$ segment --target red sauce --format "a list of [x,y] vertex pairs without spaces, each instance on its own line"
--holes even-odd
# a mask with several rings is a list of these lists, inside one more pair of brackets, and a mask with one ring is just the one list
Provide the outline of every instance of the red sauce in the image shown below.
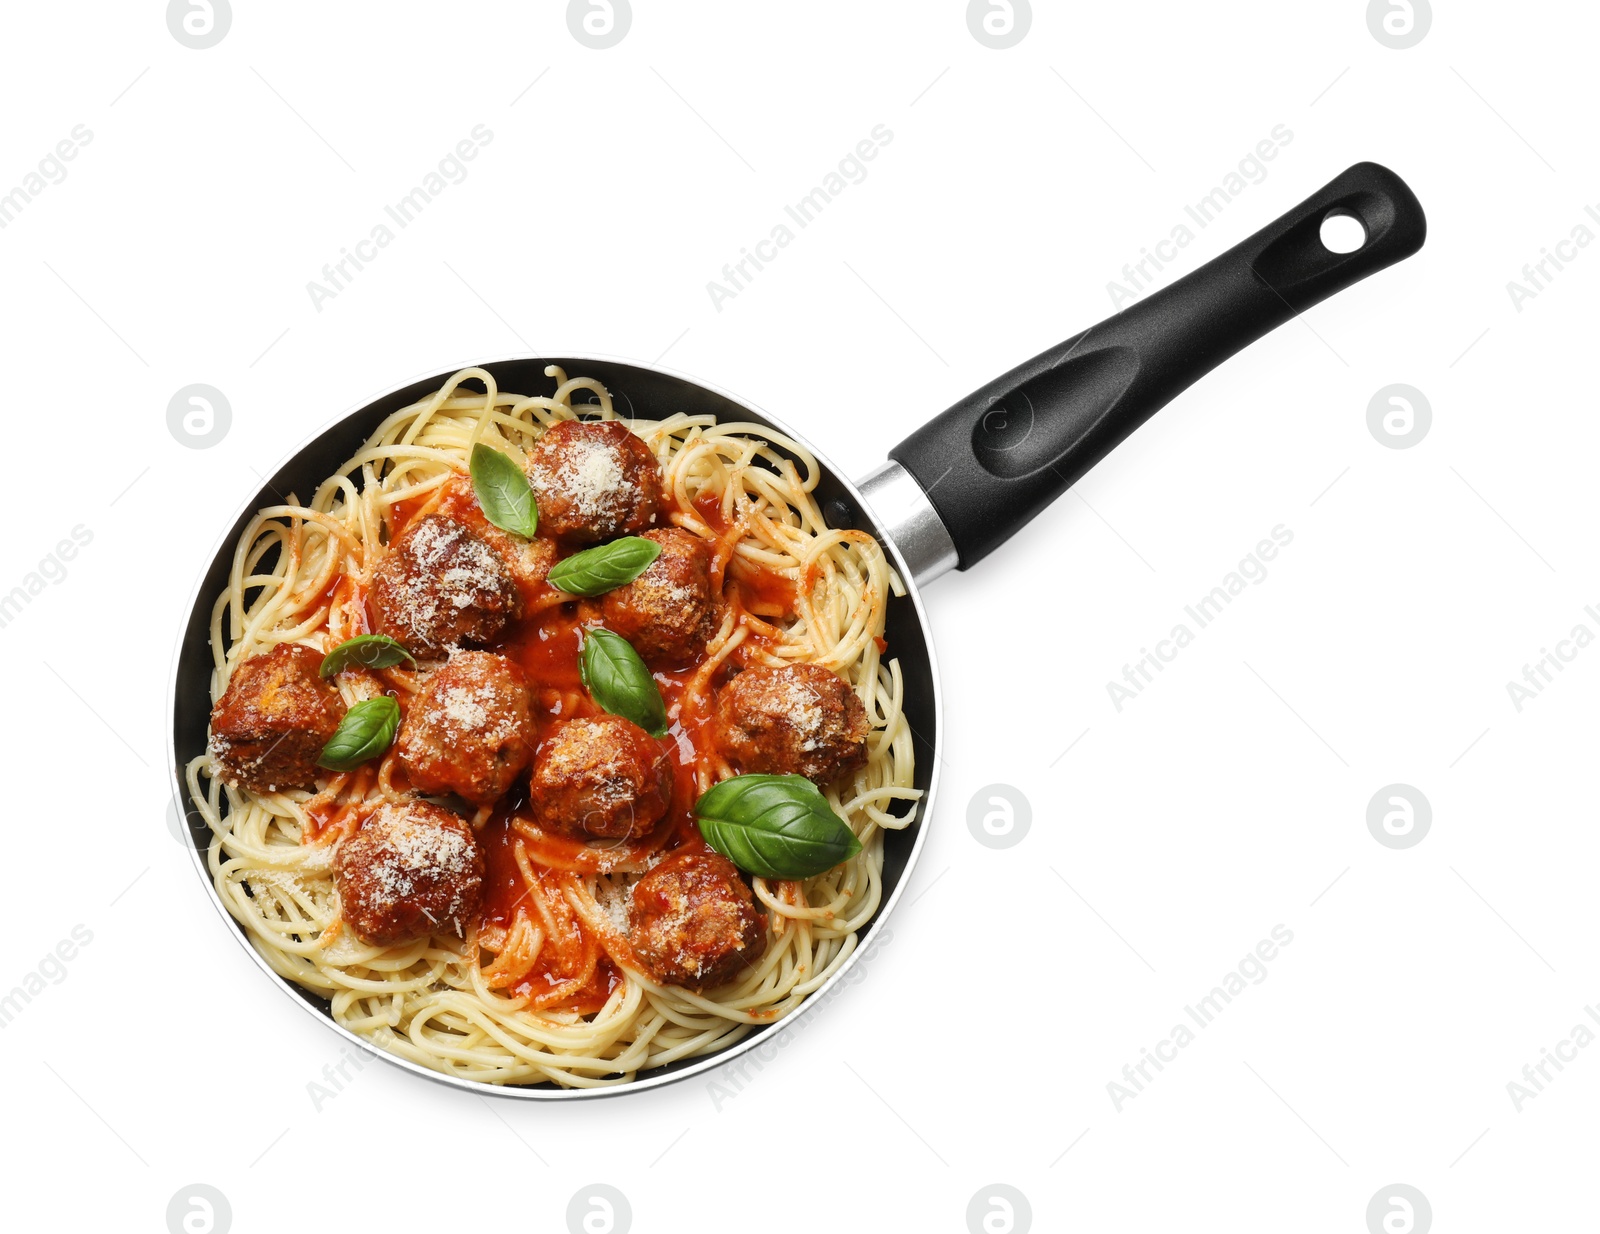
[[722,510],[723,502],[722,494],[709,491],[703,493],[692,501],[692,507],[698,517],[719,534],[724,534],[730,529],[731,523],[724,518]]
[[[537,738],[542,741],[560,721],[603,714],[582,686],[579,664],[583,629],[601,624],[595,606],[582,602],[568,602],[541,612],[531,621],[523,622],[493,649],[520,664],[532,685],[534,719]],[[665,702],[669,721],[668,735],[656,741],[672,761],[675,778],[673,800],[668,814],[676,821],[675,832],[700,842],[693,820],[692,807],[698,797],[697,766],[715,748],[710,714],[691,714],[685,694],[698,669],[691,666],[652,674]]]
[[514,853],[515,834],[508,825],[511,812],[524,804],[518,788],[495,813],[490,822],[477,832],[477,836],[485,863],[484,891],[480,917],[482,923],[505,927],[512,925],[516,906],[525,899],[525,886]]
[[338,592],[341,587],[347,584],[354,585],[352,581],[345,574],[337,573],[330,577],[324,585],[310,600],[309,607],[314,608],[328,605]]
[[[744,610],[760,617],[778,619],[790,619],[794,616],[797,587],[795,580],[777,572],[751,566],[736,556],[730,563],[725,580],[724,597],[741,605]],[[692,502],[694,513],[720,536],[726,537],[732,529],[732,524],[723,514],[720,494],[703,493]]]
[[[548,722],[540,725],[541,738],[555,720],[598,714],[599,710],[587,698],[583,691],[579,663],[584,623],[578,614],[579,604],[568,603],[543,611],[531,621],[521,623],[496,649],[522,666],[536,695],[542,697],[550,693],[573,694],[582,696],[565,707],[548,710]],[[536,707],[536,721],[541,709]]]
[[795,614],[797,586],[795,580],[769,570],[753,568],[736,558],[728,571],[728,581],[747,611],[761,617],[781,620],[792,619]]
[[403,499],[392,503],[389,509],[389,532],[391,540],[405,528],[420,509],[432,499],[433,493],[426,493],[416,497]]
[[[527,802],[525,783],[505,798],[477,833],[487,868],[479,926],[510,930],[520,913],[548,934],[532,970],[504,992],[514,996],[530,995],[530,1006],[588,1014],[596,1013],[622,982],[623,975],[565,902],[561,882],[616,853],[566,837],[540,836],[551,866],[528,858],[560,928],[553,931],[530,903],[529,890],[515,855],[519,841],[529,850]],[[530,615],[490,648],[521,665],[532,687],[536,737],[541,742],[561,720],[601,714],[582,686],[579,659],[584,628],[601,624],[598,604],[591,601],[552,602],[557,593],[541,582],[522,594]],[[699,794],[697,767],[715,751],[709,705],[700,713],[688,693],[697,665],[653,673],[667,707],[670,732],[657,742],[673,762],[674,788],[668,814],[651,836],[631,843],[641,856],[657,849],[705,848],[692,811]],[[738,611],[769,622],[793,617],[798,581],[735,559],[723,576],[723,599]],[[394,503],[390,516],[390,540],[421,512],[438,510],[482,532],[488,526],[464,476],[421,498]],[[337,800],[312,804],[313,838],[347,819],[375,781],[375,772],[364,769],[353,776]],[[723,517],[719,496],[707,493],[693,502],[693,513],[726,541],[735,525]],[[328,586],[328,599],[349,601],[371,629],[362,594],[354,582],[341,576]],[[746,644],[761,646],[771,638],[753,626]],[[391,763],[391,784],[404,791],[404,772]],[[581,983],[552,1001],[540,1002],[586,974]]]
[[304,807],[310,826],[304,842],[308,842],[320,839],[331,825],[340,820],[349,812],[350,806],[342,801],[331,799],[324,800],[320,795]]
[[[536,961],[528,973],[503,991],[510,997],[527,997],[543,1009],[592,1014],[599,1011],[622,980],[622,974],[561,899],[559,887],[545,886],[542,890],[557,912],[561,928],[547,936]],[[478,834],[485,861],[485,892],[479,919],[481,925],[510,929],[520,913],[541,929],[547,929],[541,913],[529,901],[529,892],[516,857],[517,832],[511,822],[526,804],[518,793],[499,806],[490,822]],[[581,984],[565,990],[592,962],[593,966]]]

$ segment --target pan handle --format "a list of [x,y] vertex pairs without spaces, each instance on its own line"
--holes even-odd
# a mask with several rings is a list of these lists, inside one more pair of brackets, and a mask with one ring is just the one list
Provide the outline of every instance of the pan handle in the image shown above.
[[[1397,175],[1376,163],[1358,163],[1270,225],[1209,263],[967,396],[892,449],[885,473],[910,473],[955,548],[944,563],[968,569],[1023,527],[1158,410],[1221,362],[1319,301],[1419,251],[1426,237],[1426,220],[1418,199]],[[1365,229],[1365,241],[1351,253],[1334,253],[1321,242],[1321,224],[1333,215],[1352,215]]]

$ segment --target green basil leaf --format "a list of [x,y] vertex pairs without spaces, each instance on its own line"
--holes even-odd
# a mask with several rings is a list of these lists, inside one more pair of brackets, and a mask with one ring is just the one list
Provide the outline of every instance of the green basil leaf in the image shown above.
[[598,705],[607,712],[630,720],[654,737],[663,737],[667,730],[666,708],[658,686],[636,651],[623,637],[603,628],[592,628],[586,631],[580,659],[580,673],[583,684]]
[[470,473],[475,493],[487,519],[496,526],[527,538],[533,538],[537,525],[537,508],[532,487],[522,469],[505,453],[479,442],[473,449],[470,460]]
[[400,723],[401,715],[398,702],[393,697],[381,696],[359,702],[350,708],[333,737],[326,744],[318,760],[320,766],[337,771],[349,771],[387,750],[392,742]]
[[701,796],[695,806],[700,832],[708,844],[744,871],[766,878],[801,879],[823,873],[860,852],[861,843],[845,822],[834,813],[821,791],[807,778],[797,775],[747,774],[726,779]]
[[415,665],[415,658],[396,640],[384,634],[369,634],[354,637],[341,643],[324,657],[319,670],[320,677],[327,679],[348,668],[361,667],[372,669],[392,667],[403,661]]
[[548,580],[550,585],[568,594],[590,597],[597,596],[631,582],[644,572],[661,554],[661,544],[640,536],[629,536],[573,554],[559,562],[549,571]]

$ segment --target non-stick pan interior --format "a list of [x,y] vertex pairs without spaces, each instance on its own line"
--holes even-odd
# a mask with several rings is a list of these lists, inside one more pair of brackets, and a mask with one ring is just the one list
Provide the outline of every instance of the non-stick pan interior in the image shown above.
[[[353,453],[385,417],[437,390],[454,370],[421,380],[385,396],[331,426],[293,456],[255,494],[228,533],[199,586],[178,653],[173,714],[177,801],[188,806],[183,767],[205,748],[209,710],[209,683],[212,661],[208,628],[214,600],[226,585],[235,545],[254,511],[292,493],[304,500]],[[492,373],[501,389],[521,394],[548,393],[554,385],[543,373],[547,364],[559,365],[570,375],[595,377],[610,391],[619,415],[657,420],[674,413],[714,415],[720,422],[754,422],[792,437],[792,431],[725,395],[676,376],[616,361],[570,358],[496,361],[479,366]],[[927,794],[933,779],[937,714],[936,681],[931,648],[912,597],[891,598],[887,618],[887,655],[900,660],[905,690],[904,709],[913,730],[916,755],[915,786]],[[833,526],[851,526],[884,538],[852,490],[822,458],[818,500]],[[925,809],[919,809],[916,825],[886,835],[883,897],[887,903],[903,878],[925,819]],[[705,1059],[688,1059],[645,1073],[640,1081],[703,1068]],[[193,810],[185,812],[195,849],[203,856],[210,834]],[[327,1014],[327,1000],[280,978],[303,1001]],[[741,1052],[779,1024],[758,1029],[726,1053]],[[881,909],[861,940],[861,949],[869,945],[884,917]]]

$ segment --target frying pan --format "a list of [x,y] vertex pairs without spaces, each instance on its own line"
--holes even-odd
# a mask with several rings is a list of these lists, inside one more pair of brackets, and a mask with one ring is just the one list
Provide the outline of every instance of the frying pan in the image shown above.
[[[355,1045],[419,1075],[472,1092],[530,1099],[571,1099],[634,1092],[700,1074],[773,1040],[825,999],[875,941],[905,888],[926,836],[939,769],[940,689],[919,588],[947,571],[974,566],[1047,506],[1162,406],[1224,360],[1312,305],[1419,250],[1427,225],[1418,199],[1400,178],[1382,166],[1361,162],[1268,226],[1206,265],[977,390],[907,437],[860,485],[849,483],[815,450],[823,474],[816,495],[831,525],[856,527],[876,536],[907,585],[905,596],[889,600],[885,639],[904,669],[904,709],[913,733],[920,804],[916,824],[886,835],[882,906],[850,959],[793,1014],[712,1055],[672,1063],[613,1088],[498,1087],[446,1076],[372,1047],[334,1022],[324,999],[274,974],[215,895],[204,860],[210,832],[188,804],[183,768],[206,745],[210,672],[209,621],[213,600],[226,585],[234,547],[254,511],[290,491],[311,492],[355,451],[385,417],[435,391],[455,369],[405,384],[348,413],[298,449],[247,502],[222,538],[199,582],[175,658],[169,721],[171,766],[193,844],[192,857],[214,905],[260,968],[303,1007]],[[654,419],[676,412],[761,425],[800,442],[801,434],[731,395],[669,371],[600,357],[510,358],[481,364],[504,390],[531,393],[543,388],[546,364],[600,380],[632,417]],[[1322,223],[1341,214],[1361,223],[1366,241],[1350,253],[1333,253],[1320,240]]]

